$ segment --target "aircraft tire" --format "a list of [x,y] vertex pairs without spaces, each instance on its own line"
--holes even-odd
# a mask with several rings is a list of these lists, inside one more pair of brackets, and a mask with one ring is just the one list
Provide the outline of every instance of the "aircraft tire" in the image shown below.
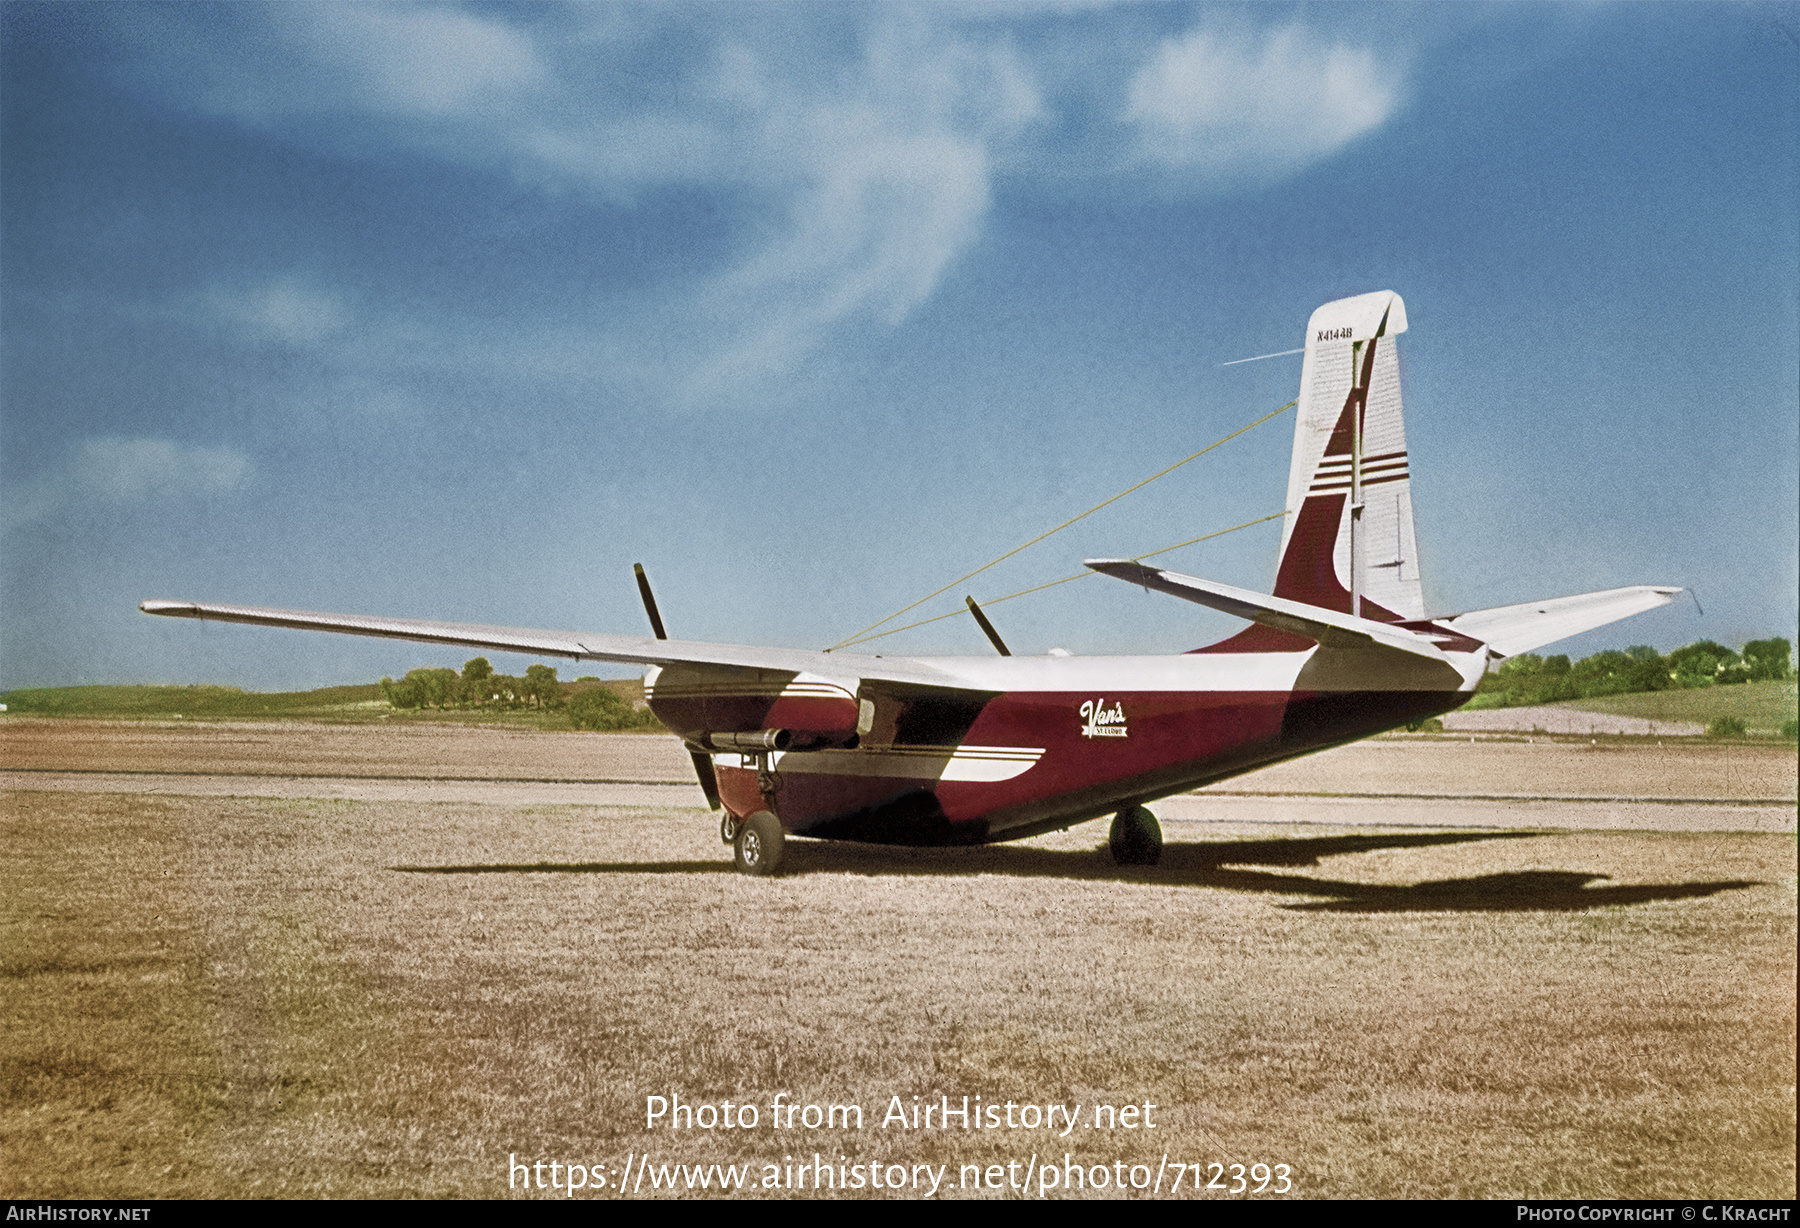
[[722,813],[720,824],[720,835],[723,843],[728,846],[735,846],[737,835],[742,825],[728,810]]
[[778,817],[766,810],[749,815],[739,827],[735,842],[735,866],[740,873],[753,876],[772,876],[777,870],[781,862],[785,843],[785,834]]
[[1120,865],[1156,865],[1160,859],[1163,841],[1159,822],[1148,809],[1140,806],[1121,811],[1113,819],[1109,834],[1109,846],[1114,862]]

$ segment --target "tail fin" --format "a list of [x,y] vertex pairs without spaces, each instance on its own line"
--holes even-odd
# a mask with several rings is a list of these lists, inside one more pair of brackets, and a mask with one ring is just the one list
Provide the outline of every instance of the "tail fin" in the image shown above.
[[1409,621],[1425,617],[1414,530],[1394,337],[1407,328],[1404,303],[1396,293],[1384,291],[1331,302],[1316,310],[1308,323],[1281,556],[1273,595],[1375,621]]

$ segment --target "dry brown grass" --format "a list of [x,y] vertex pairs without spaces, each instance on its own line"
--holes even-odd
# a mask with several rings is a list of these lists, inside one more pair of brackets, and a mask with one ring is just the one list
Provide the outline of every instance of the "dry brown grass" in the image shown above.
[[156,722],[10,716],[0,719],[0,769],[279,774],[469,778],[692,780],[693,768],[679,741],[666,735],[510,730],[415,723],[368,727],[329,725],[305,721]]
[[[789,1155],[961,1166],[1073,1153],[1087,1161],[1289,1163],[1298,1194],[1316,1196],[1792,1196],[1795,1191],[1795,848],[1792,836],[1586,832],[1501,839],[1490,833],[1172,825],[1162,867],[1121,872],[1098,854],[1099,826],[996,849],[911,851],[794,842],[786,876],[759,882],[734,875],[705,812],[25,793],[4,797],[4,1015],[0,1192],[8,1196],[505,1195],[508,1157],[617,1165],[648,1146],[659,1162],[765,1161]],[[945,1094],[1002,1100],[1158,1103],[1156,1132],[902,1132],[877,1126],[888,1097]],[[644,1096],[674,1091],[691,1100],[861,1102],[866,1129],[781,1133],[644,1131]]]

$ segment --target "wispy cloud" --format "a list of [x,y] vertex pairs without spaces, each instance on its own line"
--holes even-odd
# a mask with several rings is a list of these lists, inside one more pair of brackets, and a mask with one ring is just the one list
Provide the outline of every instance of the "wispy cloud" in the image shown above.
[[166,439],[105,436],[85,440],[77,447],[70,470],[76,483],[85,492],[117,503],[153,497],[211,494],[242,486],[250,471],[249,457],[233,448],[183,445]]
[[383,115],[425,121],[471,118],[491,109],[496,100],[523,98],[546,83],[547,75],[529,35],[508,22],[454,6],[392,6],[356,3],[201,6],[121,13],[116,26],[147,56],[139,68],[201,109],[257,126],[278,126],[304,116]]
[[1132,79],[1124,119],[1137,130],[1136,153],[1147,163],[1203,177],[1257,181],[1278,178],[1329,155],[1385,122],[1401,104],[1402,71],[1370,50],[1323,40],[1294,25],[1259,34],[1225,33],[1201,26],[1178,38],[1166,39]]
[[235,448],[188,445],[158,437],[92,436],[77,443],[61,466],[31,481],[7,487],[5,512],[0,522],[11,528],[46,518],[73,501],[118,505],[155,501],[177,501],[220,494],[241,488],[249,481],[253,469],[249,457]]
[[828,86],[785,79],[750,49],[737,44],[724,52],[728,96],[742,107],[747,150],[757,165],[780,168],[780,223],[765,244],[714,280],[698,304],[713,320],[735,326],[707,364],[702,382],[787,365],[838,323],[859,318],[896,325],[931,295],[947,269],[977,238],[992,198],[993,150],[1046,113],[1029,71],[1006,46],[944,39],[916,27],[891,27],[866,34],[859,65]]
[[298,5],[278,5],[269,15],[293,45],[306,50],[339,87],[313,96],[342,104],[354,99],[376,109],[427,119],[475,116],[506,95],[523,95],[544,86],[548,75],[528,35],[503,21],[462,10],[430,7],[397,9],[359,3],[324,6],[312,11]]
[[215,288],[207,298],[215,316],[255,340],[268,340],[294,346],[316,345],[342,332],[350,322],[350,311],[342,294],[313,285],[295,275],[283,275],[246,289]]
[[[1152,47],[1139,36],[1092,50],[1087,71],[1070,65],[1068,39],[1035,53],[1014,34],[1032,23],[1087,21],[1084,11],[876,7],[803,9],[574,6],[537,9],[300,4],[265,7],[134,9],[119,22],[134,31],[140,68],[182,103],[254,127],[290,130],[312,141],[393,145],[510,174],[531,188],[631,205],[654,189],[674,188],[728,197],[740,234],[753,235],[701,280],[669,288],[670,301],[643,304],[635,328],[656,330],[652,347],[615,322],[593,324],[594,350],[663,355],[666,381],[701,390],[790,371],[836,330],[854,324],[897,325],[926,300],[980,235],[1001,176],[1142,175],[1179,189],[1212,191],[1277,177],[1314,162],[1389,119],[1402,98],[1401,70],[1372,51],[1324,39],[1299,25],[1221,33],[1206,25]],[[247,333],[292,344],[319,343],[345,328],[345,301],[292,278],[220,302]],[[1124,38],[1106,22],[1082,30]]]

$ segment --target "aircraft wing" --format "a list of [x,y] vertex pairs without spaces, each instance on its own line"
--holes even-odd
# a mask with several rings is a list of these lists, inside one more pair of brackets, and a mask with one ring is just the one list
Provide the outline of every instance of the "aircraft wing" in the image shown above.
[[729,645],[585,632],[542,630],[153,599],[140,602],[140,610],[148,614],[293,629],[322,631],[554,657],[649,665],[689,664],[786,671],[954,688],[960,685],[945,673],[914,659],[769,647]]
[[1449,664],[1442,652],[1427,639],[1402,628],[1302,603],[1157,569],[1127,560],[1087,560],[1085,565],[1104,574],[1162,592],[1268,626],[1302,635],[1328,647],[1354,649],[1383,648]]
[[1509,657],[1669,603],[1682,589],[1656,586],[1637,586],[1464,613],[1453,617],[1434,620],[1440,625],[1488,644],[1495,654]]

